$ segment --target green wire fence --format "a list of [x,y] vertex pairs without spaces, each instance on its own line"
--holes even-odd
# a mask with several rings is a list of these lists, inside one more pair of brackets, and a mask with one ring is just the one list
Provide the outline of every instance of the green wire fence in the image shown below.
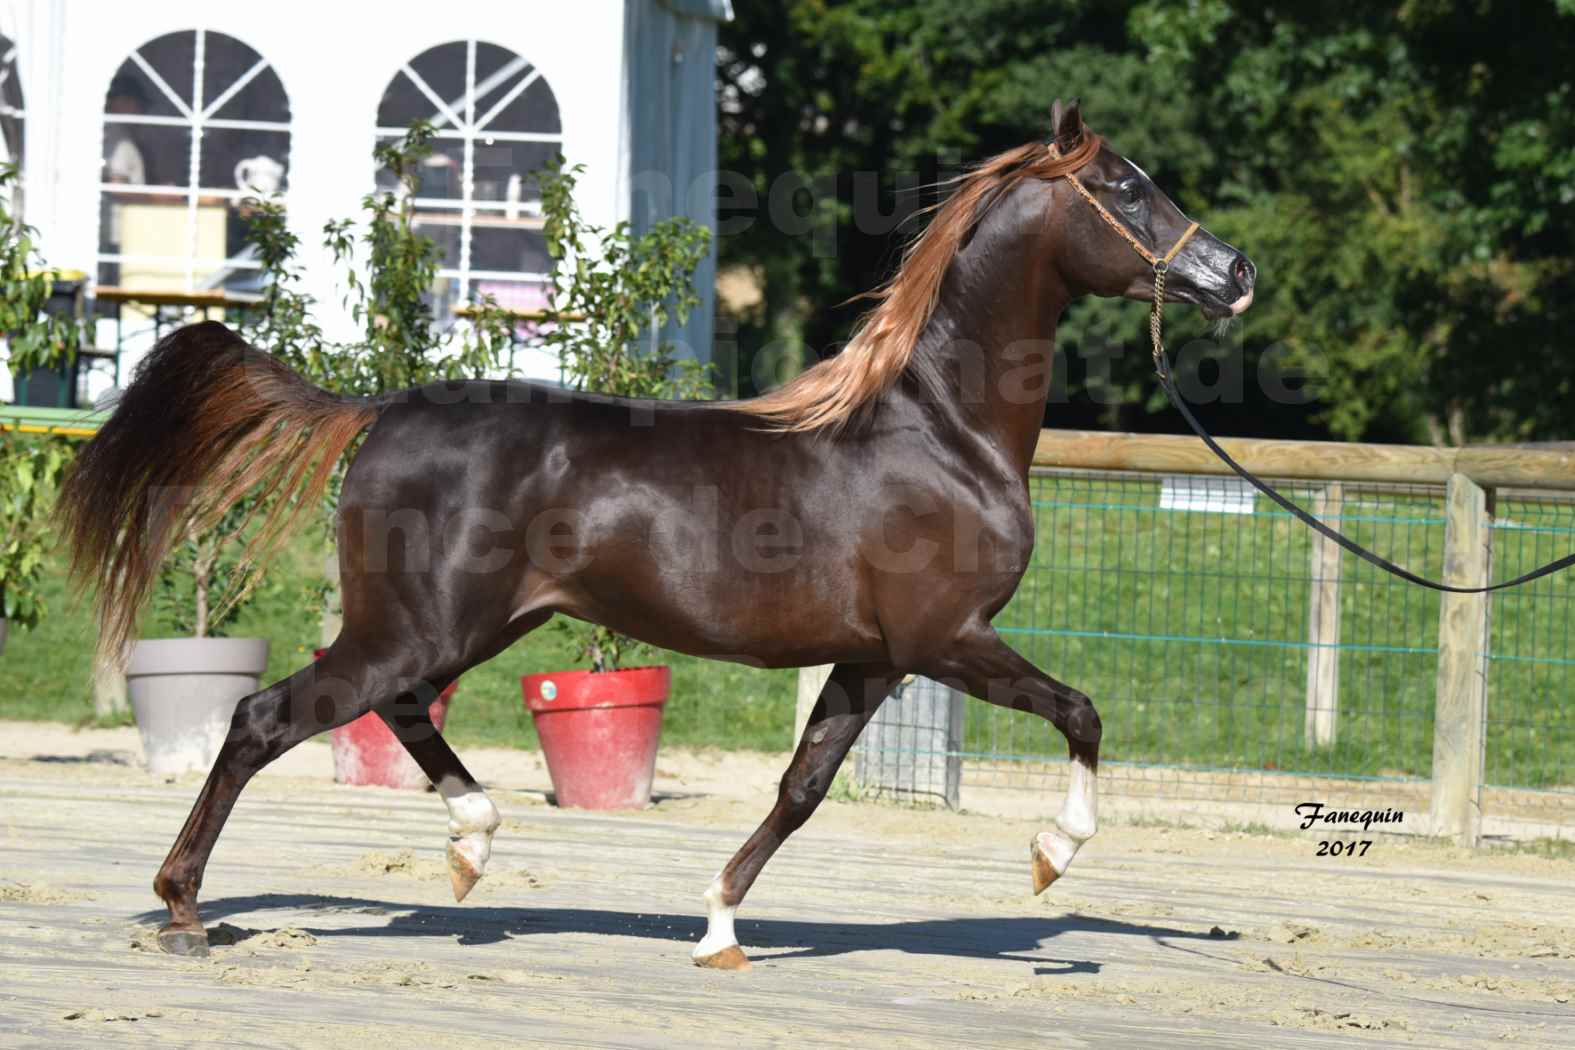
[[[1037,529],[1035,555],[1017,595],[995,621],[1001,634],[1040,668],[1093,697],[1105,727],[1103,750],[1106,772],[1119,778],[1125,765],[1216,771],[1296,772],[1343,776],[1429,777],[1439,598],[1348,557],[1341,565],[1338,643],[1309,640],[1313,533],[1287,513],[1222,481],[1212,483],[1233,509],[1196,509],[1226,504],[1224,499],[1165,500],[1165,480],[1143,476],[1063,472],[1033,477],[1030,484]],[[1444,524],[1437,492],[1418,487],[1380,491],[1346,486],[1341,513],[1328,517],[1341,530],[1426,575],[1440,573]],[[1051,727],[1013,712],[975,704],[968,707],[963,758],[995,763],[1050,764],[1065,755],[1065,743]],[[1307,736],[1308,663],[1319,651],[1334,653],[1340,665],[1337,728],[1332,744],[1320,746]],[[1312,504],[1314,489],[1294,484],[1283,487],[1294,500]]]
[[[1426,821],[1439,736],[1441,597],[1393,577],[1331,544],[1234,478],[1078,469],[1037,470],[1029,482],[1037,529],[1033,560],[1013,601],[994,619],[1000,634],[1044,671],[1092,696],[1103,720],[1102,783],[1163,796],[1282,802],[1306,796],[1319,784],[1334,784],[1336,793],[1395,799]],[[1575,826],[1575,571],[1489,597],[1479,673],[1486,695],[1479,735],[1481,778],[1470,790],[1483,815],[1535,809],[1537,821]],[[972,701],[962,704],[890,702],[859,747],[864,767],[886,771],[904,748],[918,770],[901,773],[897,784],[923,784],[922,741],[932,761],[941,747],[964,787],[1053,787],[1062,782],[1067,744],[1052,727],[1030,715]],[[1350,481],[1307,479],[1314,466],[1276,486],[1354,539],[1428,578],[1444,578],[1447,519],[1444,484],[1392,481]],[[1575,492],[1488,489],[1491,579],[1505,579],[1575,550]],[[961,731],[933,731],[946,710],[961,710]],[[1403,450],[1424,459],[1436,450]]]

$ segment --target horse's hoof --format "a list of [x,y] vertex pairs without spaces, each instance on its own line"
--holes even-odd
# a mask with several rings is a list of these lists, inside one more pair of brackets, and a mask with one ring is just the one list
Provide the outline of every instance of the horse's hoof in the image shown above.
[[195,929],[167,927],[160,930],[157,937],[158,943],[162,951],[175,956],[200,958],[209,956],[209,944],[206,932],[202,928]]
[[1040,894],[1058,878],[1058,874],[1040,845],[1037,836],[1031,842],[1031,861],[1034,895]]
[[452,888],[456,902],[462,902],[482,876],[467,856],[450,843],[447,852],[448,865]]
[[694,957],[693,962],[699,967],[742,972],[752,969],[750,961],[739,946],[731,945],[713,954]]

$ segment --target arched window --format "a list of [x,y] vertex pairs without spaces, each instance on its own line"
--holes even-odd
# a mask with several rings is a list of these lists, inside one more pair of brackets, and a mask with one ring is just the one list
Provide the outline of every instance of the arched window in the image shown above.
[[[378,111],[378,141],[399,139],[413,122],[424,119],[435,127],[434,149],[425,166],[415,200],[418,226],[441,245],[443,255],[438,287],[433,290],[439,317],[449,314],[454,306],[491,295],[503,306],[527,309],[545,304],[544,284],[549,263],[542,231],[540,195],[534,174],[561,150],[562,130],[557,102],[547,82],[526,59],[503,47],[468,39],[435,46],[405,64],[386,87]],[[378,186],[388,189],[392,177],[380,170]]]
[[100,283],[173,290],[248,289],[257,283],[257,266],[247,246],[247,224],[242,201],[249,196],[282,194],[287,187],[290,141],[290,104],[278,75],[252,47],[222,33],[195,29],[161,36],[136,49],[117,71],[106,94],[101,184],[102,214],[98,276]]
[[[23,160],[24,138],[24,107],[20,78],[16,68],[17,46],[13,41],[0,34],[0,164],[17,166],[19,173]],[[10,206],[13,214],[21,214],[20,181],[19,181],[12,184]]]

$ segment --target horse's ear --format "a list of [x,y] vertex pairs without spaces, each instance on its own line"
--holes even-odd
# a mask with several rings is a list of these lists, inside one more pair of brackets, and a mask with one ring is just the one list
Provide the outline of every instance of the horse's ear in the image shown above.
[[1072,152],[1081,142],[1084,129],[1080,108],[1080,101],[1074,98],[1067,104],[1058,99],[1053,102],[1051,118],[1053,142],[1060,153],[1064,154]]

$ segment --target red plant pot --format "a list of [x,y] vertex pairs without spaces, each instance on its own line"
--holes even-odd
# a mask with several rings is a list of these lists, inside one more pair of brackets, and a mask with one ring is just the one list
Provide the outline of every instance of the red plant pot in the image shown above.
[[[368,713],[331,731],[330,738],[335,782],[343,784],[425,790],[429,780],[384,721],[375,712]],[[430,718],[437,730],[442,731],[449,705],[457,688],[457,681],[450,684],[428,708]],[[317,649],[313,657],[320,658],[325,650]]]
[[604,672],[576,671],[522,676],[525,706],[532,714],[559,806],[592,809],[638,808],[649,804],[664,703],[669,695],[671,672],[665,665]]

